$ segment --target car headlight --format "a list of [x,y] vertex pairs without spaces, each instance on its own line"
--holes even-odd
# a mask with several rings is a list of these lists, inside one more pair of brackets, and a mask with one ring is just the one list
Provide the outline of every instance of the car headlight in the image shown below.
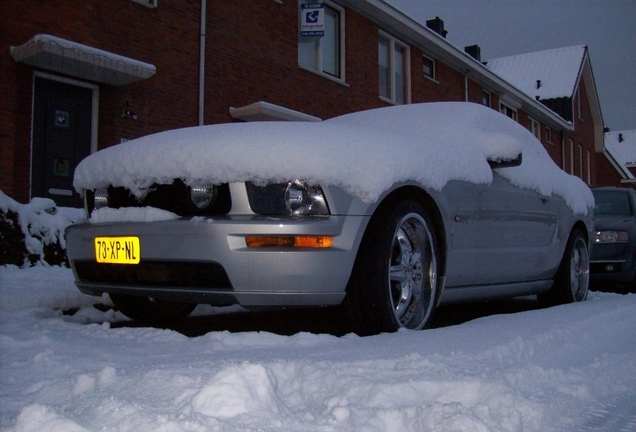
[[190,186],[190,198],[194,206],[201,210],[206,208],[212,204],[217,195],[216,190],[216,186],[209,183],[198,183]]
[[624,231],[615,231],[609,230],[607,231],[596,231],[594,238],[594,243],[623,243],[628,242],[628,232]]
[[251,209],[257,214],[270,215],[329,215],[330,213],[322,189],[319,185],[311,185],[302,180],[297,179],[286,183],[276,184],[272,184],[265,186],[257,186],[252,183],[247,183],[247,191]]

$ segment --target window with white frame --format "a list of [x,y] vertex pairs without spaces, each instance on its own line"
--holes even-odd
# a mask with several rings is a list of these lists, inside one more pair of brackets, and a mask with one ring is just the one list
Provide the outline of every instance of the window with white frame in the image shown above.
[[573,140],[570,139],[569,142],[569,147],[570,163],[569,172],[570,174],[574,174],[574,144]]
[[552,132],[551,128],[546,127],[545,130],[545,134],[546,142],[552,144]]
[[344,80],[344,9],[330,2],[324,1],[324,36],[319,38],[315,37],[302,37],[299,33],[298,46],[298,62],[300,66],[313,71],[343,80]]
[[586,155],[587,159],[586,162],[587,168],[587,172],[586,181],[588,185],[591,185],[591,154],[589,150],[586,150]]
[[482,104],[488,107],[491,107],[491,95],[488,91],[482,90]]
[[528,128],[533,135],[540,141],[541,141],[540,123],[532,118],[529,117],[528,120],[529,121]]
[[394,104],[405,104],[410,103],[410,53],[408,45],[403,43],[383,32],[380,32],[378,42],[379,91],[380,97]]
[[435,60],[430,58],[426,56],[423,56],[423,70],[424,76],[433,80],[437,79],[436,78],[435,71]]
[[517,119],[517,111],[513,108],[503,103],[500,103],[500,112],[505,115],[516,121]]
[[578,151],[578,155],[579,173],[579,177],[583,180],[584,180],[583,165],[583,150],[581,145],[577,145]]

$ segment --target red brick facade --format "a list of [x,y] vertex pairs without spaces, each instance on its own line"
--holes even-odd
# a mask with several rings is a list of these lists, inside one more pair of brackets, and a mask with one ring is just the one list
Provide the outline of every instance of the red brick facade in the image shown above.
[[[70,0],[52,3],[35,0],[8,0],[0,3],[0,127],[0,190],[22,203],[29,200],[32,95],[34,71],[59,74],[18,63],[10,56],[10,47],[21,45],[38,34],[48,34],[155,65],[157,73],[149,79],[118,87],[99,83],[98,147],[103,148],[130,139],[168,129],[191,126],[198,124],[200,20],[200,1],[159,0],[158,8],[150,9],[128,0]],[[325,119],[345,113],[389,105],[378,95],[378,33],[381,26],[371,19],[345,7],[345,81],[333,80],[298,66],[298,7],[296,1],[262,0],[257,7],[238,1],[208,1],[205,42],[205,124],[232,122],[228,109],[263,101]],[[410,45],[411,102],[448,101],[482,102],[482,85],[420,47]],[[576,120],[576,131],[566,133],[565,140],[572,139],[590,153],[591,180],[595,183],[596,156],[585,119],[591,116],[584,111],[583,121]],[[542,125],[542,140],[555,162],[562,166],[562,133],[556,130],[552,132],[553,145],[545,142],[545,126]],[[423,75],[423,54],[435,59],[436,75],[433,81]],[[491,105],[493,109],[499,110],[499,96],[493,91]],[[520,109],[517,121],[528,126],[528,116]],[[122,117],[123,110],[133,111],[137,118]],[[574,174],[586,176],[579,166],[575,164]],[[392,35],[391,29],[384,26],[382,30]]]

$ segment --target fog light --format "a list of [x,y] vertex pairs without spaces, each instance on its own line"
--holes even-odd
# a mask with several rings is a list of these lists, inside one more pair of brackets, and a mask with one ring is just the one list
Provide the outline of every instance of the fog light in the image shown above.
[[190,196],[191,200],[195,207],[199,209],[204,209],[210,205],[213,201],[216,195],[216,187],[208,183],[203,184],[195,184],[190,186]]

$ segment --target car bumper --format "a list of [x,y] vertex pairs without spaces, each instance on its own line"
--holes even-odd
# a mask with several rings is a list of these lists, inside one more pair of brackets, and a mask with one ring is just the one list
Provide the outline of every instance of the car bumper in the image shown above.
[[590,261],[591,269],[590,269],[592,281],[622,284],[631,284],[634,280],[636,268],[634,257],[630,244],[626,243],[617,243],[613,244],[593,244]]
[[[238,304],[248,307],[273,306],[310,306],[339,304],[343,299],[367,217],[363,216],[334,216],[297,219],[245,216],[226,216],[217,218],[197,218],[145,223],[125,222],[100,224],[82,223],[70,226],[67,230],[67,254],[76,279],[76,285],[85,294],[119,293],[146,296],[170,301],[221,305]],[[95,237],[112,237],[135,236],[140,239],[140,264],[101,264],[96,262],[94,242]],[[248,248],[245,239],[246,235],[334,235],[333,247],[322,249],[298,248]]]

